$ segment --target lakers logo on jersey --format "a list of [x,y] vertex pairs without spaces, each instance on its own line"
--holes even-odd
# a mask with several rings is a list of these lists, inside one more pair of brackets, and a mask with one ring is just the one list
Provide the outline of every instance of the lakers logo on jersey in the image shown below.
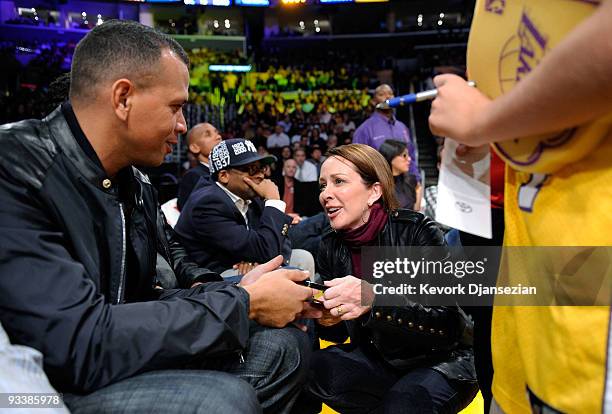
[[[527,11],[523,10],[516,33],[508,39],[502,49],[498,63],[498,70],[499,86],[502,93],[507,93],[518,82],[540,63],[547,50],[547,37],[529,16]],[[517,169],[532,172],[551,172],[552,166],[547,163],[548,158],[541,159],[544,152],[550,152],[565,145],[574,136],[575,128],[557,133],[523,138],[495,144],[496,151]],[[536,166],[542,170],[532,169]]]
[[[548,134],[521,138],[494,144],[494,147],[498,154],[517,170],[533,173],[551,174],[563,166],[578,160],[593,149],[599,142],[594,139],[580,139],[580,137],[591,134],[594,125],[580,126]],[[537,19],[531,18],[529,10],[525,8],[521,12],[516,31],[510,36],[501,49],[498,62],[498,73],[499,89],[502,94],[510,90],[536,67],[550,48],[550,37],[538,24]],[[607,128],[607,125],[599,125],[598,132],[601,132],[599,128]]]
[[506,0],[486,0],[485,3],[485,11],[495,13],[500,15],[504,13],[503,12],[505,7]]

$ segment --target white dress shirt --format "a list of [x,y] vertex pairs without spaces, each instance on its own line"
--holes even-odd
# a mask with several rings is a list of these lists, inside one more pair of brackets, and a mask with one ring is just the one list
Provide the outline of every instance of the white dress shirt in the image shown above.
[[290,145],[290,140],[288,136],[284,133],[282,131],[280,134],[272,133],[267,139],[267,147],[268,149],[273,148],[279,148]]
[[318,181],[318,174],[316,166],[310,162],[304,161],[303,166],[298,166],[295,177],[298,180],[302,182],[314,182]]

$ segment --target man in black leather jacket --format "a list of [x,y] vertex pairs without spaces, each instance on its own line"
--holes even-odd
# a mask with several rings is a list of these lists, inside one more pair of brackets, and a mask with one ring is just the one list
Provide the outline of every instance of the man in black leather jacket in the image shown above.
[[[0,319],[13,343],[29,345],[43,353],[45,370],[56,389],[63,391],[70,410],[77,412],[108,412],[121,408],[127,411],[206,412],[217,410],[228,412],[289,411],[304,376],[306,335],[294,328],[271,330],[260,325],[283,327],[305,308],[303,302],[312,291],[293,282],[308,277],[299,271],[270,271],[281,263],[280,257],[247,276],[242,286],[213,281],[218,276],[191,263],[158,212],[156,194],[149,180],[131,165],[158,166],[186,127],[182,111],[188,88],[187,58],[181,47],[170,38],[135,22],[109,21],[93,29],[78,45],[73,58],[70,100],[41,121],[31,120],[0,126],[0,247]],[[162,290],[155,287],[156,251],[161,253],[180,279],[208,282],[188,290]],[[189,396],[174,390],[189,389]]]

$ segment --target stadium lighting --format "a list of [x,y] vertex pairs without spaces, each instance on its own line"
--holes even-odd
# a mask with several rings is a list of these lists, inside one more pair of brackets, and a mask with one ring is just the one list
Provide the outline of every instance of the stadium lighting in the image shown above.
[[307,1],[305,0],[281,0],[281,3],[284,5],[290,5],[303,4]]
[[[207,6],[205,5],[220,6],[230,6],[232,1],[228,0],[183,0],[183,3],[187,5],[202,5]],[[174,0],[148,0],[151,1],[167,2],[171,2]]]
[[269,0],[235,0],[234,4],[238,6],[269,6],[270,4]]
[[251,71],[252,67],[251,65],[226,65],[216,64],[212,64],[208,67],[210,72],[247,72]]
[[440,19],[443,19],[445,15],[444,13],[440,13],[439,15]]
[[443,25],[443,21],[442,20],[438,20],[437,24],[440,26]]
[[317,33],[320,32],[321,28],[320,30],[320,27],[316,27],[315,30]]

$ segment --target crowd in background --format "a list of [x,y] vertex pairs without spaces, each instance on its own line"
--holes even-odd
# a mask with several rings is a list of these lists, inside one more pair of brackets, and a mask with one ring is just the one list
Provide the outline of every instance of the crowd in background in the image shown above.
[[10,122],[30,118],[39,118],[45,115],[48,107],[47,99],[49,85],[63,73],[69,71],[71,58],[76,44],[69,42],[45,42],[23,41],[18,42],[2,41],[0,45],[0,58],[3,75],[0,79],[0,108],[0,122]]
[[[329,148],[351,142],[354,130],[372,113],[371,96],[373,88],[383,79],[393,77],[390,62],[373,54],[367,56],[355,51],[333,50],[333,59],[329,51],[306,50],[301,60],[292,52],[279,53],[269,50],[255,58],[248,58],[241,50],[221,51],[209,48],[194,48],[188,51],[190,62],[190,99],[184,110],[189,127],[206,121],[216,126],[225,138],[244,137],[253,141],[260,152],[269,152],[281,159],[282,147],[287,147],[292,157],[296,150],[303,149],[307,157],[311,158],[314,148],[323,154]],[[2,79],[4,93],[0,95],[0,102],[3,108],[1,123],[30,118],[41,118],[60,102],[49,102],[53,81],[69,70],[75,44],[67,42],[6,42],[1,43],[0,52],[7,76]],[[208,70],[210,64],[227,65],[252,65],[252,70],[247,73]],[[283,146],[270,146],[268,141],[279,125],[289,139]],[[186,148],[179,148],[179,160],[188,158]],[[280,163],[274,167],[273,174],[279,175],[283,167]],[[180,179],[181,172],[173,175]]]
[[[296,57],[292,53],[263,54],[256,64],[241,51],[220,51],[208,48],[195,48],[188,51],[190,60],[190,102],[185,108],[185,116],[190,127],[201,122],[210,122],[218,128],[224,138],[244,137],[253,141],[260,152],[273,154],[279,159],[270,172],[276,177],[281,176],[283,159],[290,158],[300,149],[315,166],[321,162],[313,158],[313,152],[318,159],[330,148],[351,142],[355,130],[372,112],[371,91],[379,82],[379,74],[389,63],[374,57],[356,56],[354,52],[341,52],[332,60],[325,51],[318,54],[307,53],[304,60],[292,60]],[[0,97],[3,109],[1,122],[7,122],[30,118],[41,118],[61,102],[49,102],[48,95],[66,96],[68,91],[58,94],[49,94],[55,80],[68,71],[75,44],[66,42],[28,43],[3,42],[0,51],[8,76],[3,79],[5,92]],[[252,65],[252,72],[246,73],[209,71],[210,64],[229,65]],[[280,134],[286,136],[286,143],[270,145],[270,138]],[[188,155],[186,148],[179,148],[179,159],[185,160]],[[11,78],[15,84],[9,84]]]

